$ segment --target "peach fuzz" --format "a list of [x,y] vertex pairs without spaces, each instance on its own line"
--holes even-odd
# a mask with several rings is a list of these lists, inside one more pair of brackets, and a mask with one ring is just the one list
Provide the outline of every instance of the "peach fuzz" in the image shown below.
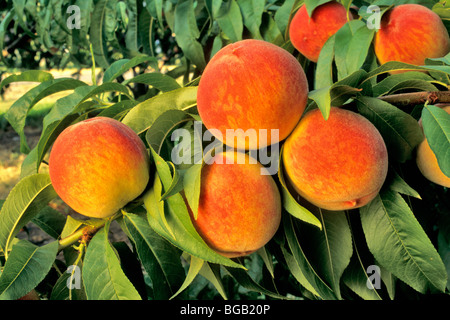
[[[248,255],[264,246],[275,234],[279,226],[281,218],[281,199],[277,185],[271,176],[261,174],[262,165],[257,162],[251,163],[250,158],[247,154],[230,151],[218,154],[213,157],[214,163],[205,165],[202,170],[200,197],[197,218],[195,219],[191,211],[191,219],[198,233],[211,248],[220,254],[230,258]],[[245,157],[245,163],[237,162],[237,155]],[[222,164],[217,162],[222,160]]]
[[149,156],[145,146],[136,133],[126,125],[116,120],[103,117],[98,117],[79,122],[66,128],[57,138],[51,150],[49,161],[49,172],[52,184],[56,192],[63,201],[74,210],[83,215],[95,218],[106,218],[112,216],[129,202],[138,197],[145,189],[149,180]]
[[[442,171],[439,166],[437,159],[434,153],[430,147],[426,138],[419,144],[417,149],[416,156],[416,162],[419,169],[423,176],[430,181],[437,184],[445,187],[450,188],[450,177],[446,176]],[[450,115],[450,106],[446,106],[442,108]]]
[[309,16],[305,5],[302,5],[293,17],[289,27],[289,34],[291,42],[296,49],[307,58],[313,62],[317,62],[321,51],[327,40],[337,32],[348,20],[352,20],[353,16],[349,14],[343,5],[337,2],[333,1],[319,6],[314,9],[311,17]]
[[[198,86],[197,105],[199,114],[204,124],[217,139],[230,146],[241,149],[259,149],[278,142],[285,139],[294,128],[299,120],[305,108],[308,97],[308,83],[304,72],[298,61],[287,51],[273,44],[260,40],[249,39],[230,44],[219,50],[206,66]],[[256,131],[256,141],[250,141],[246,137],[246,133],[249,129]],[[227,130],[236,133],[237,138],[230,142],[226,140]],[[278,138],[271,135],[271,129],[278,129]],[[267,130],[267,138],[259,135],[261,129]],[[215,134],[212,128],[219,131],[221,135]]]
[[328,120],[324,119],[318,108],[306,113],[294,131],[284,144],[282,158],[287,183],[303,198],[318,207],[332,211],[347,210],[362,207],[372,200],[378,193],[386,178],[388,167],[388,153],[382,136],[372,123],[361,115],[354,112],[332,106]]
[[381,65],[392,60],[419,66],[425,65],[425,58],[437,58],[445,56],[450,50],[450,41],[448,32],[441,19],[438,15],[426,7],[415,4],[406,4],[396,6],[383,15],[381,22],[381,29],[375,34],[374,45],[375,53]]

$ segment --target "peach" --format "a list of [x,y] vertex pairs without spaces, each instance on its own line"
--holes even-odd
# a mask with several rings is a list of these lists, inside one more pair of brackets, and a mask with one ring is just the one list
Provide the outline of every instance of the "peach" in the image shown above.
[[[439,167],[437,159],[434,153],[430,147],[426,138],[419,144],[417,149],[416,156],[416,162],[419,169],[423,176],[432,182],[445,187],[450,188],[450,177],[446,176]],[[446,112],[450,114],[450,106],[442,107]]]
[[103,117],[98,117],[85,120],[68,127],[58,136],[52,148],[49,160],[49,172],[52,184],[57,194],[66,204],[79,213],[89,217],[98,218],[104,218],[112,216],[129,202],[138,197],[145,189],[149,180],[149,155],[143,142],[133,130],[124,124],[116,120]]
[[364,206],[377,195],[385,180],[388,168],[388,155],[385,143],[381,135],[374,125],[360,114],[337,107],[332,107],[328,120],[324,119],[318,108],[306,113],[294,131],[284,144],[282,158],[287,183],[303,198],[318,207],[332,211],[347,210]]
[[[281,218],[281,201],[278,188],[271,175],[262,175],[260,170],[265,168],[255,160],[252,163],[249,155],[240,152],[228,151],[215,155],[212,159],[213,163],[207,164],[202,168],[200,198],[196,220],[191,212],[191,218],[194,225],[199,234],[212,249],[226,257],[236,257],[248,255],[262,247],[273,237],[279,226]],[[238,160],[238,156],[243,157],[245,162]]]
[[343,5],[337,2],[333,1],[319,6],[314,9],[311,17],[309,16],[305,5],[302,5],[292,18],[289,28],[289,34],[292,44],[300,53],[313,62],[317,62],[321,51],[327,40],[337,32],[342,26],[346,24],[348,20],[352,20],[353,16],[349,14]]
[[304,72],[298,61],[287,51],[273,44],[260,40],[248,39],[227,45],[215,54],[206,67],[199,83],[197,98],[197,105],[199,114],[204,124],[217,139],[230,146],[241,149],[259,149],[278,142],[286,138],[296,125],[305,109],[308,97],[308,83]]
[[390,61],[397,61],[420,66],[425,64],[425,58],[436,58],[445,56],[450,50],[450,40],[447,30],[439,16],[428,8],[421,5],[413,4],[406,4],[396,6],[383,15],[380,27],[382,28],[375,34],[374,45],[375,53],[381,65]]

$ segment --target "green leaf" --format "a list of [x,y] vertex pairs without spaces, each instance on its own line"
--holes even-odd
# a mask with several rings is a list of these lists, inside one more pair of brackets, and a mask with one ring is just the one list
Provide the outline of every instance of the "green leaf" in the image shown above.
[[156,120],[147,131],[146,136],[146,140],[151,147],[159,154],[161,154],[161,149],[165,141],[173,129],[186,122],[193,120],[191,116],[185,112],[180,110],[169,110],[163,112]]
[[252,34],[253,38],[258,39],[262,39],[261,32],[260,34],[260,29],[262,21],[262,17],[265,7],[265,0],[237,0],[237,4],[239,5],[243,18],[243,23]]
[[450,20],[450,3],[449,3],[446,1],[440,1],[440,2],[435,4],[432,8],[432,12],[433,11],[439,15],[441,19],[446,20]]
[[173,296],[176,289],[179,288],[183,280],[182,277],[184,271],[182,267],[180,258],[181,252],[168,242],[153,231],[149,224],[145,214],[141,214],[125,213],[123,218],[119,221],[122,227],[132,240],[136,247],[136,251],[143,266],[152,281],[155,299],[168,299]]
[[384,139],[388,150],[389,156],[402,163],[413,157],[414,150],[423,139],[423,134],[417,121],[412,116],[392,105],[379,99],[375,98],[361,96],[356,98],[358,110],[362,115],[371,121],[380,132]]
[[[166,223],[161,220],[161,214],[156,212],[155,207],[160,205],[160,201],[154,194],[153,186],[143,197],[145,207],[147,211],[150,226],[160,235],[177,247],[201,259],[211,262],[226,265],[237,268],[243,268],[243,266],[219,254],[210,248],[203,240],[197,232],[192,223],[188,209],[184,200],[181,194],[177,193],[168,198],[164,202],[164,211],[163,215],[167,221],[167,224],[172,232],[172,234],[168,233],[163,227]],[[162,183],[162,192],[168,189],[172,184],[173,179],[169,165],[166,161],[162,158],[150,147],[153,158],[155,162],[157,171]]]
[[335,54],[335,60],[336,66],[338,73],[338,79],[341,79],[345,77],[349,74],[347,63],[347,57],[352,53],[349,50],[350,44],[357,30],[367,26],[364,22],[360,20],[351,20],[343,26],[336,32],[335,37],[335,42],[334,46]]
[[404,195],[411,196],[418,199],[422,199],[421,198],[418,192],[408,185],[402,178],[395,170],[391,165],[389,169],[387,177],[385,181],[385,185],[389,187],[391,190],[399,193]]
[[197,40],[200,35],[200,31],[198,30],[195,12],[194,4],[192,0],[181,2],[176,5],[174,31],[177,43],[181,48],[187,59],[191,61],[201,70],[205,69],[206,63],[202,45]]
[[126,85],[130,83],[139,83],[148,85],[153,87],[163,92],[165,92],[181,88],[181,87],[175,79],[165,74],[158,73],[157,71],[153,73],[145,73],[124,81],[123,84]]
[[338,299],[342,299],[340,287],[340,282],[342,274],[350,262],[350,259],[353,253],[352,238],[345,212],[328,211],[317,208],[317,214],[321,221],[322,226],[322,230],[305,226],[300,226],[299,237],[299,241],[306,239],[309,240],[302,242],[305,253],[317,272],[330,286]]
[[359,70],[363,65],[367,57],[373,38],[375,34],[375,30],[371,30],[365,26],[363,26],[356,31],[348,45],[348,50],[346,60],[347,73],[350,74],[355,71]]
[[[282,166],[282,161],[279,161],[279,165],[278,176],[280,182],[282,186],[280,189],[282,200],[283,208],[293,216],[298,219],[311,224],[321,229],[322,225],[319,219],[314,215],[310,211],[299,204],[292,195],[286,184],[284,176],[284,170]],[[280,153],[280,157],[282,157],[283,148]]]
[[232,42],[236,42],[242,40],[243,26],[243,20],[239,6],[235,0],[231,0],[227,2],[223,2],[221,7],[216,17],[216,20],[219,26],[224,33],[230,40]]
[[105,69],[110,65],[110,64],[106,55],[106,49],[103,42],[103,32],[105,17],[105,13],[107,9],[107,5],[110,0],[100,0],[96,2],[92,15],[90,29],[89,27],[90,32],[89,36],[93,48],[93,52],[96,64]]
[[50,73],[45,71],[35,70],[27,70],[19,74],[14,74],[7,77],[0,83],[0,90],[4,87],[14,82],[43,82],[51,80],[53,80],[53,75]]
[[314,10],[319,6],[328,2],[330,2],[330,0],[305,0],[304,2],[309,16],[311,17],[312,15]]
[[[309,284],[322,299],[329,300],[333,300],[337,299],[333,291],[323,278],[319,274],[305,254],[304,248],[302,246],[301,241],[298,237],[295,226],[300,224],[291,217],[284,215],[282,220],[283,222],[283,227],[288,244],[295,262],[300,269],[304,277]],[[301,230],[297,233],[301,236]]]
[[149,129],[158,117],[166,111],[174,109],[179,110],[187,109],[196,105],[197,93],[197,87],[185,87],[179,89],[173,90],[156,96],[140,103],[130,110],[124,118],[122,122],[129,126],[136,132],[140,134]]
[[366,268],[362,264],[357,254],[353,255],[349,265],[345,271],[342,278],[343,283],[362,298],[365,300],[383,300],[378,293],[374,288],[370,288],[367,283],[368,279],[370,281],[366,272]]
[[108,221],[104,228],[100,229],[91,240],[87,248],[84,260],[82,272],[82,277],[88,301],[89,300],[141,300],[140,296],[130,281],[125,275],[121,267],[118,257],[109,242],[108,237],[109,223]]
[[[139,55],[130,59],[123,59],[116,61],[109,66],[105,71],[103,77],[103,82],[111,82],[131,69],[141,64],[150,62],[155,69],[157,68],[157,62],[156,58],[145,55]],[[127,83],[123,83],[124,85]]]
[[56,258],[58,247],[58,242],[54,241],[44,246],[39,247],[25,240],[21,240],[12,247],[11,254],[6,262],[0,277],[0,300],[16,300],[22,297],[28,293],[42,281],[50,270]]
[[360,208],[361,221],[368,246],[376,261],[401,280],[419,292],[424,293],[436,290],[444,292],[447,280],[447,274],[442,260],[428,237],[404,200],[397,192],[382,189],[377,197],[365,207]]
[[394,93],[395,91],[410,88],[418,88],[422,91],[437,91],[436,87],[430,83],[434,81],[433,78],[423,72],[411,71],[406,73],[395,74],[387,77],[378,83],[373,87],[373,96],[377,97]]
[[331,86],[334,83],[333,78],[333,64],[335,52],[335,46],[336,34],[331,36],[324,45],[320,53],[316,68],[314,80],[314,89],[317,90]]
[[251,277],[247,271],[242,269],[236,268],[230,268],[225,266],[226,269],[231,275],[241,286],[250,291],[256,292],[262,294],[272,297],[276,299],[285,299],[285,297],[276,292],[274,292],[265,288],[259,284],[253,279]]
[[292,254],[290,254],[282,245],[281,248],[285,260],[290,272],[299,283],[309,291],[316,296],[319,297],[319,295],[313,287],[307,280],[304,275],[301,269],[294,258]]
[[190,262],[188,272],[185,279],[183,283],[179,289],[171,298],[172,299],[176,297],[177,296],[189,286],[199,273],[203,266],[205,262],[205,261],[201,259],[191,255],[190,258]]
[[220,265],[214,264],[212,264],[205,262],[202,267],[199,273],[211,283],[213,284],[213,285],[225,301],[226,299],[227,301],[227,295],[226,295],[224,286],[222,282],[220,270]]
[[425,67],[426,66],[417,66],[400,62],[394,61],[390,61],[371,71],[367,74],[365,79],[363,82],[369,81],[373,79],[380,75],[388,73],[394,73],[399,71],[403,72],[408,71],[434,71],[439,73],[448,74],[450,71],[450,67],[444,66],[433,66],[429,65]]
[[435,106],[424,106],[422,113],[422,123],[424,132],[431,149],[436,156],[440,169],[446,176],[450,177],[450,115],[444,110]]
[[5,117],[20,137],[20,149],[22,153],[28,153],[30,150],[25,137],[24,130],[27,115],[31,108],[37,104],[42,99],[55,93],[68,90],[72,90],[80,86],[86,86],[84,82],[78,80],[67,78],[62,78],[58,79],[53,79],[45,81],[30,90],[15,101],[5,114]]
[[201,176],[203,164],[194,164],[184,172],[183,177],[184,195],[187,202],[192,212],[194,219],[198,218],[197,217],[200,197],[201,187]]
[[331,86],[327,87],[324,87],[320,89],[310,91],[308,94],[308,98],[312,100],[316,103],[322,114],[322,115],[326,121],[327,120],[329,116],[331,108]]
[[39,213],[39,211],[47,205],[49,201],[53,199],[57,196],[51,184],[50,178],[48,174],[35,174],[20,180],[18,184],[12,189],[1,209],[0,214],[0,247],[5,253],[6,258],[8,254],[7,250],[10,246],[13,239],[23,226],[24,226]]
[[42,209],[31,221],[50,236],[57,240],[60,237],[66,222],[66,216],[57,210],[49,206]]

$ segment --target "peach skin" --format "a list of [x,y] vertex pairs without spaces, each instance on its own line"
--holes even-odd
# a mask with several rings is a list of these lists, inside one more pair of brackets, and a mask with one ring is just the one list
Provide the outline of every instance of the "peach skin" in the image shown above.
[[437,58],[445,56],[450,50],[450,41],[448,32],[440,17],[436,13],[424,6],[415,4],[406,4],[396,6],[383,15],[381,22],[381,29],[375,34],[374,45],[375,53],[381,65],[390,61],[397,61],[419,66],[425,65],[425,58]]
[[[278,142],[285,139],[294,128],[299,120],[305,108],[308,97],[308,83],[304,72],[298,61],[287,51],[273,44],[260,40],[249,39],[233,43],[221,49],[209,62],[199,82],[197,98],[197,105],[199,114],[204,124],[217,139],[232,147],[240,149],[259,149]],[[249,139],[248,130],[255,132],[254,139]],[[227,140],[227,132],[237,133]],[[273,129],[278,130],[278,137],[272,134]],[[260,135],[261,131],[267,133],[267,137]],[[210,129],[218,130],[219,134]]]
[[353,209],[363,206],[369,202],[377,195],[385,180],[388,168],[388,158],[387,149],[381,134],[370,121],[357,113],[332,106],[328,120],[324,119],[319,109],[315,109],[305,114],[294,131],[286,141],[283,148],[282,159],[287,181],[301,197],[320,208],[335,211]]
[[112,216],[129,202],[138,197],[145,189],[149,180],[149,156],[144,144],[138,136],[131,128],[116,120],[103,117],[98,117],[79,122],[65,129],[57,138],[52,148],[49,160],[49,172],[52,184],[56,192],[63,201],[74,210],[83,215],[95,218],[106,218]]
[[[197,217],[195,220],[191,211],[190,211],[193,224],[200,235],[211,248],[226,257],[236,257],[248,255],[264,246],[274,235],[279,226],[281,218],[281,201],[278,188],[272,177],[268,175],[261,175],[262,164],[256,162],[250,163],[250,158],[247,154],[230,151],[214,155],[214,163],[206,165],[202,168],[200,197]],[[245,164],[236,161],[238,155],[245,157]],[[216,161],[219,158],[222,164]]]

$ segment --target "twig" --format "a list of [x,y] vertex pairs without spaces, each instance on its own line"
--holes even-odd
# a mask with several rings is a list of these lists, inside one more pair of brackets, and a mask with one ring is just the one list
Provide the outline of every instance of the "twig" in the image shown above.
[[406,106],[423,104],[427,103],[432,105],[440,103],[441,104],[450,104],[450,91],[439,91],[435,92],[418,92],[398,94],[390,95],[379,97],[379,99],[394,105],[401,106]]

